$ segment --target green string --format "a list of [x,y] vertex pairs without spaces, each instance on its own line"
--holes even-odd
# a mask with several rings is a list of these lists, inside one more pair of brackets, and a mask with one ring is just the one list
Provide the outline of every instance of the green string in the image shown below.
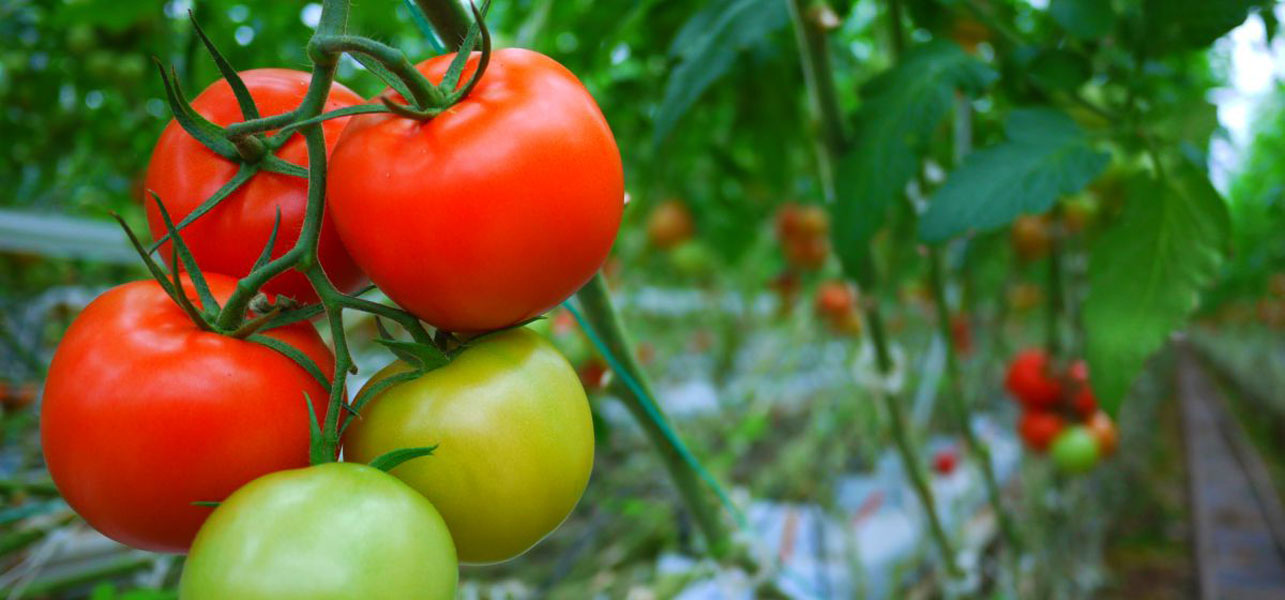
[[614,372],[635,395],[639,400],[651,421],[659,428],[666,439],[679,454],[683,461],[696,472],[698,476],[716,495],[727,510],[731,513],[739,528],[743,530],[748,529],[748,522],[745,516],[733,502],[723,488],[695,457],[660,413],[658,406],[654,400],[628,372],[611,352],[593,328],[569,300],[562,304],[572,315]]
[[445,48],[438,39],[433,29],[419,8],[414,4],[413,0],[403,0],[404,5],[408,10],[417,27],[428,41],[432,48],[435,55],[439,55],[445,52]]

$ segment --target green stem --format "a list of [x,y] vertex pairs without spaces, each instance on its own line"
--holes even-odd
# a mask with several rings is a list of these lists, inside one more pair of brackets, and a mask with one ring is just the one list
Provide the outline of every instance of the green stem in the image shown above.
[[988,445],[977,437],[970,421],[970,408],[965,393],[961,368],[951,336],[949,311],[946,298],[941,249],[932,247],[929,255],[930,285],[936,310],[938,334],[946,345],[946,364],[950,403],[960,431],[963,436],[966,446],[980,467],[988,497],[999,524],[1001,532],[1010,548],[1010,556],[1016,556],[1020,551],[1020,542],[1016,528],[1003,505],[1002,496],[995,474]]
[[473,22],[472,14],[466,3],[459,0],[416,0],[417,4],[431,24],[446,48],[451,51],[458,51],[467,34],[468,30]]
[[1046,322],[1046,351],[1051,360],[1061,360],[1064,348],[1062,337],[1061,322],[1065,308],[1064,301],[1063,245],[1060,221],[1061,217],[1061,206],[1056,204],[1050,216],[1049,282],[1049,293],[1047,301]]
[[[833,78],[825,32],[805,18],[805,0],[790,0],[789,4],[800,49],[801,60],[813,105],[817,111],[823,143],[819,144],[822,182],[827,199],[835,199],[833,170],[828,167],[838,161],[848,144]],[[954,559],[954,552],[936,510],[936,501],[923,470],[923,465],[910,434],[900,399],[887,390],[879,390],[889,415],[891,430],[897,451],[927,518],[931,534],[950,577],[958,577],[960,573]],[[894,368],[877,296],[864,302],[864,313],[876,354],[877,365],[882,376],[890,375]],[[876,294],[878,274],[872,258],[867,255],[864,273],[851,273],[872,296]],[[901,24],[898,19],[894,24],[898,30]]]
[[445,103],[444,96],[419,72],[402,51],[368,38],[342,35],[344,36],[320,36],[314,39],[313,43],[318,50],[327,54],[337,54],[342,52],[359,53],[370,57],[386,68],[403,83],[412,94],[411,100],[420,108],[439,107]]
[[[730,537],[719,510],[699,476],[685,461],[678,450],[665,435],[661,427],[648,412],[643,400],[627,386],[621,385],[618,376],[613,382],[613,391],[624,402],[660,455],[663,463],[704,535],[711,554],[722,557],[730,548]],[[649,380],[639,365],[622,321],[610,298],[605,279],[598,274],[577,293],[585,317],[626,372],[642,388],[644,393],[654,398]]]

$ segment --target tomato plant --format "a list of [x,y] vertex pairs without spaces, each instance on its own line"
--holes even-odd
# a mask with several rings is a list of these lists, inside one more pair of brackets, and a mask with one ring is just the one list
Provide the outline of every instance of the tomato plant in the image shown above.
[[[247,275],[276,227],[272,256],[279,257],[296,244],[302,228],[307,202],[307,179],[282,173],[261,171],[181,231],[201,269],[237,277]],[[176,121],[171,121],[159,138],[152,153],[144,185],[147,191],[155,193],[175,221],[188,217],[238,174],[239,163],[216,153],[186,132]],[[255,69],[238,74],[264,117],[288,112],[303,100],[311,78],[308,73],[284,69]],[[342,245],[329,217],[322,222],[317,256],[330,279],[340,290],[353,291],[366,279]],[[243,118],[230,84],[220,78],[191,102],[193,110],[217,125],[228,125]],[[315,303],[318,298],[302,273],[292,270],[273,277],[263,288],[269,293],[287,296],[304,303]],[[278,159],[306,168],[308,163],[304,140],[297,135],[289,137],[275,152]],[[362,98],[337,82],[327,96],[325,108],[331,110],[362,103]],[[151,234],[159,241],[167,231],[157,208],[149,199],[145,202]],[[323,128],[328,148],[333,148],[349,119],[342,117],[326,121]],[[162,245],[161,256],[170,256],[168,243]]]
[[[521,49],[495,50],[487,70],[470,94],[446,111],[425,122],[387,114],[362,115],[351,120],[332,153],[327,201],[342,238],[357,263],[392,300],[434,326],[451,331],[476,332],[505,327],[542,314],[580,288],[603,263],[614,240],[622,214],[624,191],[620,156],[612,134],[597,105],[575,76],[547,56]],[[445,54],[416,67],[432,81],[441,81],[453,57]],[[477,55],[465,67],[465,79],[477,68]]]
[[[41,413],[41,440],[50,475],[68,504],[91,525],[109,537],[138,548],[167,552],[184,552],[211,509],[193,505],[194,501],[219,501],[253,478],[278,470],[306,466],[309,460],[309,398],[318,414],[325,413],[328,390],[297,363],[265,345],[201,330],[155,281],[140,281],[117,286],[98,297],[76,318],[58,346],[48,373]],[[298,323],[262,333],[299,350],[328,375],[332,368],[332,355],[310,324]],[[222,302],[232,293],[237,280],[211,273],[207,277],[212,295]],[[184,281],[184,291],[199,303],[190,281]]]
[[425,498],[396,479],[372,467],[349,463],[333,463],[283,471],[260,477],[233,493],[213,512],[197,536],[183,570],[179,594],[186,600],[221,600],[234,598],[248,600],[404,599],[445,600],[454,598],[458,575],[455,548],[441,516]]
[[[402,447],[438,446],[432,457],[411,461],[391,471],[425,496],[438,508],[450,529],[461,561],[469,563],[495,563],[520,555],[559,525],[576,505],[586,485],[593,463],[594,441],[588,401],[575,371],[546,339],[519,328],[485,338],[467,348],[449,364],[409,381],[395,384],[378,393],[346,433],[344,447],[348,459],[364,462]],[[382,371],[368,386],[408,369],[404,364],[395,363]]]

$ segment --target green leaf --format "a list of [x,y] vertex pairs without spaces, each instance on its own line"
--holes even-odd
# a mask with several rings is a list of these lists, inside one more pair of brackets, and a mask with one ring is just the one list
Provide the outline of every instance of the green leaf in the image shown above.
[[1071,118],[1056,110],[1045,108],[1014,110],[1006,124],[1008,141],[971,154],[934,195],[920,222],[919,237],[926,242],[939,242],[970,230],[988,231],[1006,225],[1022,214],[1036,214],[1046,212],[1058,197],[1078,192],[1103,171],[1109,162],[1109,156],[1092,148],[1087,137]]
[[1274,3],[1264,0],[1143,0],[1143,20],[1145,24],[1143,43],[1150,51],[1162,53],[1202,48],[1208,46],[1246,20],[1252,8],[1269,6]]
[[942,40],[910,49],[898,66],[869,82],[862,90],[863,103],[857,115],[854,146],[836,164],[835,201],[831,206],[833,245],[845,269],[859,280],[869,260],[869,241],[884,223],[888,208],[901,193],[918,168],[920,154],[939,124],[953,106],[956,89],[975,94],[996,79],[995,72],[967,54],[956,44]]
[[1092,76],[1092,68],[1087,58],[1070,51],[1059,49],[1044,49],[1036,55],[1026,70],[1039,86],[1046,90],[1072,92],[1080,88]]
[[386,328],[380,318],[376,316],[374,321],[381,336],[373,340],[386,347],[391,351],[402,361],[421,371],[426,372],[448,364],[451,359],[438,347],[413,341],[396,340]]
[[727,72],[740,52],[759,42],[788,23],[789,17],[786,2],[778,0],[715,0],[689,20],[678,33],[671,47],[671,55],[679,59],[666,83],[663,99],[657,112],[653,142],[658,145],[707,88]]
[[1230,231],[1228,208],[1204,174],[1187,165],[1168,182],[1142,178],[1130,182],[1123,215],[1093,246],[1089,268],[1090,290],[1082,308],[1086,335],[1086,355],[1095,392],[1104,409],[1114,414],[1146,360],[1197,306],[1200,291],[1217,275]]
[[394,468],[407,461],[416,458],[432,455],[438,446],[432,446],[396,449],[381,455],[370,461],[369,466],[388,472]]
[[1082,40],[1094,40],[1106,34],[1111,30],[1116,17],[1111,4],[1111,0],[1051,0],[1049,7],[1049,11],[1054,20],[1071,35]]

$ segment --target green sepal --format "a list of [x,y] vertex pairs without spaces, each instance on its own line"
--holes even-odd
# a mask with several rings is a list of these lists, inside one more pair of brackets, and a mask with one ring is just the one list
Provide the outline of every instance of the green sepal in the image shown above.
[[212,327],[187,299],[181,288],[176,289],[163,268],[154,260],[122,218],[118,213],[112,212],[111,214],[116,220],[137,252],[155,281],[161,286],[163,291],[186,313],[201,330],[212,331]]
[[260,168],[265,171],[307,179],[309,175],[308,169],[293,163],[284,160],[273,155],[266,155],[259,163]]
[[279,232],[279,228],[281,221],[281,211],[279,206],[275,210],[274,224],[267,242],[260,254],[253,265],[251,271],[255,271],[261,268],[269,262]]
[[237,72],[221,53],[200,26],[192,11],[188,10],[188,14],[195,32],[201,40],[211,55],[218,69],[231,88],[236,98],[242,113],[244,120],[252,120],[260,118],[260,114],[248,89]]
[[184,97],[175,72],[167,73],[159,59],[153,59],[159,70],[166,93],[167,100],[175,119],[186,132],[213,152],[232,160],[236,160],[240,157],[235,146],[225,138],[223,128],[209,121],[194,110]]
[[438,445],[433,446],[396,449],[388,452],[370,461],[369,466],[388,472],[405,462],[412,459],[432,455]]
[[220,506],[222,502],[214,501],[195,501],[191,503],[192,506],[216,508]]
[[376,316],[375,321],[380,334],[374,341],[384,346],[394,353],[399,359],[415,368],[426,372],[448,364],[452,358],[439,348],[433,345],[412,341],[395,340],[383,324],[381,319]]
[[350,52],[349,55],[369,71],[394,90],[409,102],[414,102],[414,97],[404,82],[376,59],[368,55],[358,52]]
[[[480,34],[481,38],[480,58],[477,67],[472,76],[465,86],[457,91],[453,91],[460,75],[456,73],[455,77],[448,86],[444,84],[441,88],[450,91],[446,105],[452,105],[465,97],[474,89],[487,69],[492,52],[492,39],[483,15],[471,1],[470,6],[474,15],[474,26],[470,28],[460,52],[453,61],[451,67],[454,67],[460,56],[466,56],[470,53],[474,43],[475,34]],[[468,53],[464,52],[465,47],[471,50]],[[485,7],[490,7],[488,1]],[[460,70],[462,71],[462,60]]]
[[[454,92],[468,58],[477,40],[479,33],[483,36],[484,43],[489,47],[489,32],[486,27],[482,13],[478,10],[477,6],[470,1],[470,7],[474,15],[474,22],[469,28],[455,56],[450,63],[441,83],[439,89],[445,90],[448,96]],[[484,4],[489,8],[489,1]],[[480,64],[478,72],[482,71]]]
[[461,346],[452,353],[452,356],[461,352],[466,348],[473,345],[478,342],[512,330],[524,327],[534,322],[546,318],[542,315],[540,315],[509,326],[489,331],[471,338],[462,342]]
[[[187,215],[176,225],[175,229],[180,231],[213,208],[242,185],[251,179],[258,171],[258,166],[243,163],[236,174],[213,194]],[[149,254],[156,251],[171,236],[167,233],[152,244],[147,250]]]
[[331,389],[331,383],[313,361],[301,351],[284,342],[255,332],[243,339],[263,345],[284,355],[292,360],[306,371],[328,391]]
[[[383,105],[370,104],[362,104],[340,108],[308,119],[295,122],[281,128],[273,137],[273,142],[282,141],[296,130],[332,119],[362,114],[382,113],[389,112]],[[353,56],[365,56],[359,54]]]
[[316,465],[334,462],[334,458],[327,450],[327,443],[318,420],[316,412],[310,397],[306,391],[303,393],[309,417],[309,446],[310,464]]
[[[172,241],[171,248],[175,257],[180,260],[183,267],[188,273],[202,303],[204,312],[211,314],[217,314],[221,307],[213,296],[205,279],[188,247],[177,230],[167,210],[157,194],[149,190],[161,216],[167,231],[167,235]],[[176,286],[178,286],[178,263],[172,260],[172,270],[175,274]]]

